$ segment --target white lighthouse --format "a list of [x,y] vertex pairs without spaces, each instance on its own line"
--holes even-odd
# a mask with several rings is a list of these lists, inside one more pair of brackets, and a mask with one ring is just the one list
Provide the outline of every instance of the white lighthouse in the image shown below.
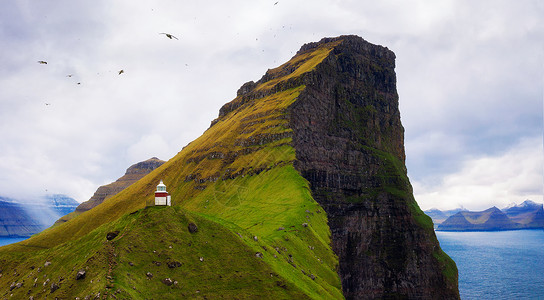
[[162,181],[162,179],[158,185],[157,184],[157,189],[155,193],[155,206],[171,206],[171,198],[167,191],[166,192],[166,187]]

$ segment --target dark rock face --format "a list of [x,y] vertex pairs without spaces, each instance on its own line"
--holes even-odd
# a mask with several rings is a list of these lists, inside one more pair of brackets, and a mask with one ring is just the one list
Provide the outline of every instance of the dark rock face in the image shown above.
[[323,44],[342,40],[314,70],[303,75],[302,82],[306,87],[290,110],[293,145],[296,151],[295,168],[309,181],[314,199],[321,204],[327,213],[332,236],[332,247],[339,258],[339,272],[345,297],[349,299],[385,298],[440,299],[458,299],[457,270],[454,263],[440,250],[430,219],[421,212],[414,199],[404,164],[404,130],[401,124],[396,87],[394,53],[386,48],[373,45],[356,36],[344,36],[305,45],[298,54],[313,50]]

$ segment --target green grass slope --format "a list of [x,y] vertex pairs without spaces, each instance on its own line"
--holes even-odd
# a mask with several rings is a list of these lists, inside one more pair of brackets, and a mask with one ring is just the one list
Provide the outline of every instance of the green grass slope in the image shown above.
[[[263,244],[250,237],[242,229],[239,235],[219,224],[199,215],[190,213],[178,207],[149,207],[102,226],[81,238],[54,248],[37,251],[33,258],[15,266],[12,261],[19,256],[13,253],[11,259],[2,258],[2,266],[8,270],[1,278],[3,284],[13,282],[22,286],[3,293],[1,297],[26,298],[31,295],[37,298],[57,298],[64,299],[78,297],[114,296],[124,299],[134,299],[227,298],[295,298],[300,299],[309,298],[302,290],[276,273],[267,260],[283,260],[277,255],[274,259],[271,248],[268,252],[262,248]],[[106,240],[106,233],[119,230],[119,235],[111,241]],[[86,270],[85,278],[77,280],[76,275],[79,270]],[[188,229],[189,222],[197,225],[197,232],[191,233]],[[58,290],[51,291],[52,283],[59,286]],[[300,274],[301,280],[312,280]],[[169,277],[171,283],[165,281]]]
[[[311,196],[308,182],[292,167],[295,157],[286,116],[289,107],[305,87],[300,85],[272,93],[274,86],[310,71],[325,58],[335,44],[331,43],[303,55],[296,56],[289,62],[269,72],[274,78],[273,86],[265,81],[255,89],[263,92],[263,97],[249,100],[240,96],[232,101],[237,108],[224,115],[199,138],[188,145],[173,158],[143,178],[101,204],[69,221],[20,243],[0,248],[0,294],[5,297],[25,295],[67,297],[105,294],[127,299],[180,298],[306,298],[324,299],[343,298],[337,271],[338,261],[330,247],[330,234],[325,213]],[[153,203],[155,187],[163,179],[172,197],[174,208],[144,208]],[[187,232],[187,220],[194,220],[202,230],[192,235]],[[105,242],[106,232],[117,230],[121,233],[113,242]],[[88,267],[87,278],[75,281],[75,271]],[[170,259],[180,262],[182,267],[166,268]],[[170,286],[160,282],[166,277],[179,282]],[[61,288],[51,293],[50,285],[56,281]],[[11,284],[23,283],[21,287],[10,289]],[[154,273],[149,280],[145,272]],[[51,265],[44,267],[45,261],[51,261]],[[161,266],[153,265],[153,261],[160,262]]]

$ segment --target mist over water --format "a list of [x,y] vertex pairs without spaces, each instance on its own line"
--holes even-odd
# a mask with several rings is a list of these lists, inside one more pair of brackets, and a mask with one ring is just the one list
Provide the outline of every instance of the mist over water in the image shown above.
[[443,250],[456,262],[459,272],[459,291],[462,299],[544,299],[544,234],[544,230],[519,230],[517,231],[483,232],[450,232],[436,231],[437,237]]
[[6,245],[15,243],[28,239],[28,237],[16,237],[18,238],[10,237],[6,238],[2,237],[0,237],[0,247]]

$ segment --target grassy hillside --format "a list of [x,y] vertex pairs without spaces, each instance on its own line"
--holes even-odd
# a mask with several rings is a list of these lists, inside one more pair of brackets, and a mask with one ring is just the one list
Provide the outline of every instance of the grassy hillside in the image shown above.
[[[188,145],[172,159],[137,182],[93,209],[21,243],[0,248],[1,273],[0,282],[0,295],[48,295],[52,282],[58,282],[60,287],[52,296],[70,297],[119,292],[121,298],[145,299],[157,294],[167,298],[221,297],[258,298],[342,298],[340,282],[336,270],[339,261],[330,248],[330,234],[325,213],[311,196],[308,182],[296,172],[292,165],[295,155],[286,118],[287,110],[305,86],[297,86],[251,100],[239,98],[232,100],[238,107],[222,117],[199,138]],[[315,67],[327,54],[333,45],[329,44],[298,57],[271,72],[276,74],[274,84],[299,76]],[[143,209],[152,203],[155,187],[163,179],[176,207]],[[190,220],[198,224],[199,233],[189,234],[186,226]],[[75,271],[87,267],[87,278],[76,282]],[[118,230],[120,235],[110,243],[105,240],[106,232]],[[171,259],[180,262],[182,266],[172,268],[164,267]],[[264,81],[256,90],[269,90],[274,86]],[[169,286],[159,281],[169,277],[178,284]],[[24,282],[23,287],[10,289],[11,283]],[[45,261],[51,261],[51,266],[43,267]],[[145,272],[154,273],[149,280]],[[153,261],[160,262],[161,266],[153,265]],[[37,287],[33,287],[35,277]]]
[[[36,251],[33,257],[18,265],[13,262],[21,256],[12,252],[2,259],[2,267],[11,271],[3,273],[2,282],[22,283],[21,287],[2,293],[3,298],[13,294],[14,299],[23,299],[28,293],[38,298],[53,297],[66,298],[102,295],[114,295],[123,299],[154,298],[168,299],[191,298],[243,298],[252,297],[265,298],[271,296],[281,298],[310,298],[297,286],[304,286],[304,282],[313,280],[285,262],[284,256],[271,249],[264,249],[265,244],[255,240],[245,231],[238,227],[240,235],[207,218],[187,212],[179,207],[150,207],[125,216],[118,220],[99,227],[84,237],[57,247]],[[293,280],[284,280],[270,264],[285,265],[280,267],[291,269]],[[105,235],[113,231],[119,231],[119,236],[108,242]],[[77,281],[76,275],[79,270],[86,270],[86,277]],[[197,225],[197,232],[191,233],[188,229],[189,222]],[[60,289],[51,291],[51,284],[57,284]],[[169,277],[172,283],[162,281]]]

